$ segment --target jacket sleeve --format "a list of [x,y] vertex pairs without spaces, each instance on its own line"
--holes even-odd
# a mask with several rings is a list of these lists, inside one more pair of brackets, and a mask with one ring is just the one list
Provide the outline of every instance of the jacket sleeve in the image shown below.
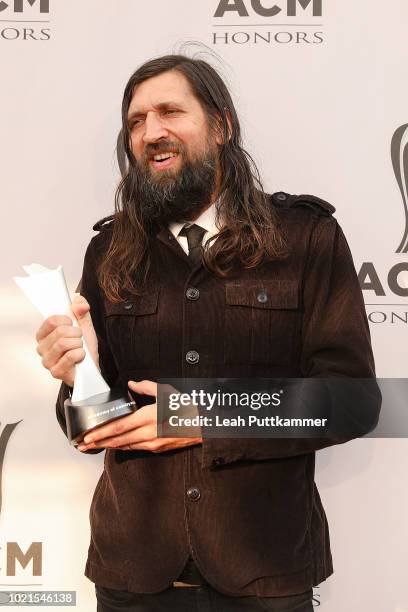
[[[203,439],[202,467],[214,467],[240,460],[261,460],[300,455],[336,444],[342,443],[371,431],[377,423],[381,402],[381,395],[375,380],[375,371],[368,324],[362,295],[349,247],[342,231],[334,217],[319,217],[311,236],[309,251],[303,278],[303,312],[300,369],[303,378],[320,378],[344,380],[343,390],[347,389],[347,393],[338,393],[331,409],[338,422],[343,423],[340,436],[336,430],[320,438],[281,438]],[[361,406],[361,415],[352,414],[352,407]]]
[[[92,320],[96,333],[98,341],[99,365],[102,375],[110,387],[114,387],[118,377],[117,369],[107,341],[105,330],[103,308],[103,302],[97,277],[97,258],[95,252],[95,245],[98,235],[92,239],[85,254],[82,277],[77,290],[86,298],[90,305],[90,309]],[[66,430],[64,402],[70,395],[73,389],[62,382],[56,404],[56,415],[59,423],[66,436]]]

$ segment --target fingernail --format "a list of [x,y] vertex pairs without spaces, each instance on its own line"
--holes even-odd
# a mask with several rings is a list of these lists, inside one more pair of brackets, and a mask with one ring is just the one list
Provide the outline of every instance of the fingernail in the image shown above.
[[92,440],[92,438],[88,436],[87,435],[84,439],[85,444],[89,444]]

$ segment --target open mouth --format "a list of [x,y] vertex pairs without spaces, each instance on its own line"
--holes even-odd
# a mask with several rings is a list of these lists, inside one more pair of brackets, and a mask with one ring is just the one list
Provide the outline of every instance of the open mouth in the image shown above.
[[158,153],[151,156],[150,162],[155,169],[162,169],[167,168],[173,165],[175,161],[179,156],[179,154],[170,150],[169,152]]

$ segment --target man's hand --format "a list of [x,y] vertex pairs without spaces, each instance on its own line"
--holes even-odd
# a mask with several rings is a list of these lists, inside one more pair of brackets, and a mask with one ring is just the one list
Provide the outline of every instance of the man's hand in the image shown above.
[[[157,403],[149,405],[143,406],[134,413],[97,428],[85,436],[84,441],[77,447],[81,451],[86,451],[97,448],[112,448],[120,450],[147,450],[157,453],[202,443],[202,438],[157,438]],[[147,380],[137,382],[129,381],[128,385],[131,390],[143,395],[150,395],[157,398],[157,383]]]
[[57,315],[49,317],[43,322],[36,335],[38,353],[42,358],[43,366],[48,369],[53,377],[62,381],[72,387],[74,383],[75,364],[81,362],[85,356],[82,339],[84,336],[94,361],[98,365],[98,342],[92,322],[89,305],[85,298],[76,293],[71,307],[80,327],[74,327],[70,317]]

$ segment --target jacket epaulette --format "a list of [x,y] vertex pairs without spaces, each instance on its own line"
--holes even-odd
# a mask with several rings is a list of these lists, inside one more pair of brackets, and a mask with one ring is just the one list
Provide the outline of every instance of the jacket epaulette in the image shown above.
[[111,229],[111,225],[114,219],[114,215],[110,215],[110,216],[105,217],[97,222],[93,225],[93,230],[96,231],[105,231],[109,229]]
[[316,196],[304,194],[300,195],[293,195],[283,192],[277,192],[271,195],[274,205],[280,208],[290,208],[296,206],[302,206],[311,208],[319,214],[328,215],[332,215],[336,209],[328,202]]

